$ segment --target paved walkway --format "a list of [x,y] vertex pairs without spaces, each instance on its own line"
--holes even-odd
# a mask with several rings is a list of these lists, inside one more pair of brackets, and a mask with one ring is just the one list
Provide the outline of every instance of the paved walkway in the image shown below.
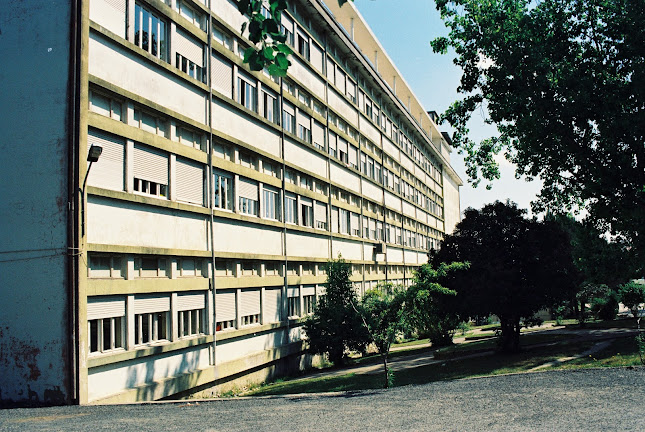
[[137,432],[182,431],[260,431],[264,432],[305,431],[379,432],[384,431],[599,431],[640,431],[644,430],[645,368],[611,368],[573,371],[552,371],[430,383],[425,385],[404,386],[386,390],[280,397],[231,398],[218,400],[109,406],[82,406],[29,409],[0,410],[0,431],[28,431],[32,432],[67,431],[133,431]]

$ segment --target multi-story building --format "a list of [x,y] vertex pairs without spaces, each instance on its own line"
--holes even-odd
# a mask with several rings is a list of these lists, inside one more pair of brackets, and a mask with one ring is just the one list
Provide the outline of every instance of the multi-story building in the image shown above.
[[249,40],[239,31],[245,19],[230,0],[61,0],[38,5],[15,0],[2,6],[0,48],[6,59],[0,75],[3,138],[2,211],[0,265],[0,400],[4,403],[79,403],[148,400],[186,392],[211,392],[223,386],[255,380],[303,366],[311,359],[303,354],[301,321],[324,292],[324,262],[340,255],[353,266],[352,279],[359,294],[385,280],[409,285],[414,268],[427,261],[427,254],[459,220],[459,178],[450,166],[450,142],[425,111],[351,2],[340,8],[335,0],[293,0],[281,26],[294,50],[287,78],[276,79],[263,72],[251,72],[241,59]]

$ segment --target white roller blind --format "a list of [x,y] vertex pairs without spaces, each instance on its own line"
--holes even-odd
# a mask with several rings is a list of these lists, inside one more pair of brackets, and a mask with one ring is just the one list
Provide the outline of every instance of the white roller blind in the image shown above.
[[182,311],[188,310],[203,309],[205,308],[205,295],[204,291],[199,293],[182,293],[178,294],[177,299],[177,310]]
[[358,106],[362,109],[364,101],[364,97],[365,97],[363,92],[359,90],[358,95]]
[[369,219],[369,227],[370,231],[376,230],[376,221],[373,219]]
[[284,111],[290,114],[295,117],[295,109],[293,106],[286,104],[284,104],[283,107]]
[[241,290],[240,309],[240,316],[245,316],[258,314],[261,312],[260,305],[260,293],[261,293],[259,289],[251,289],[247,290]]
[[348,162],[353,165],[358,166],[358,152],[357,148],[349,144],[348,149]]
[[177,200],[202,205],[204,192],[203,172],[203,168],[202,164],[178,157],[176,164],[176,188]]
[[337,135],[334,133],[330,131],[329,132],[329,138],[328,142],[329,144],[329,148],[335,150],[337,149]]
[[135,296],[134,303],[134,314],[162,312],[170,310],[170,295],[142,295],[140,296]]
[[87,301],[87,319],[90,320],[125,316],[125,299],[122,297],[112,298],[114,297],[89,297]]
[[341,68],[337,66],[335,83],[337,88],[341,91],[341,94],[345,94],[346,89],[345,80],[346,82],[346,77],[345,73],[341,70]]
[[268,287],[265,291],[264,300],[264,313],[263,320],[265,324],[268,323],[277,322],[281,321],[282,299],[282,291],[280,288],[276,289],[268,289]]
[[328,56],[327,61],[327,71],[326,69],[327,74],[326,74],[329,81],[333,83],[334,82],[335,70],[335,64]]
[[287,289],[287,297],[298,297],[299,295],[299,286],[288,286]]
[[88,184],[93,186],[122,191],[124,188],[124,139],[92,128],[89,129],[88,136],[88,152],[91,145],[95,144],[102,147],[102,153],[98,161],[92,164],[92,168],[88,178]]
[[323,203],[319,202],[316,202],[315,209],[315,216],[316,220],[322,221],[326,222],[327,218],[327,213],[326,208],[327,210],[327,205]]
[[359,229],[359,215],[355,213],[350,213],[351,229],[354,230]]
[[166,185],[168,184],[168,158],[166,154],[158,150],[138,144],[135,144],[134,148],[133,169],[134,177]]
[[225,290],[221,291],[217,291],[216,296],[216,313],[215,318],[216,322],[228,321],[236,319],[236,300],[235,296],[236,294],[234,290]]
[[299,109],[297,112],[297,122],[299,125],[303,125],[305,128],[310,129],[311,127],[311,119],[308,115],[304,113]]
[[303,286],[302,290],[303,292],[303,296],[311,295],[315,295],[315,286]]
[[203,68],[203,43],[190,36],[181,29],[177,28],[175,39],[172,41],[175,43],[176,51],[183,56],[197,65]]
[[228,97],[232,97],[232,88],[233,70],[232,65],[229,61],[222,58],[218,55],[212,55],[211,72],[211,80],[213,88]]
[[324,136],[324,126],[316,121],[313,121],[312,132],[312,139],[314,144],[317,144],[323,147],[324,147],[325,143]]
[[346,155],[348,152],[348,142],[344,139],[340,137],[338,137],[338,151],[343,151]]
[[258,200],[258,184],[251,180],[248,180],[240,177],[238,183],[238,196],[246,198],[253,200]]
[[323,52],[321,48],[317,44],[312,41],[310,45],[310,61],[319,72],[323,72]]
[[355,99],[356,95],[356,87],[354,83],[350,80],[348,78],[347,83],[347,94],[353,96]]
[[285,13],[281,14],[281,24],[288,30],[292,33],[294,32],[294,24],[292,20],[285,14],[283,14]]
[[338,232],[338,210],[337,206],[332,208],[331,217],[331,231],[334,232]]

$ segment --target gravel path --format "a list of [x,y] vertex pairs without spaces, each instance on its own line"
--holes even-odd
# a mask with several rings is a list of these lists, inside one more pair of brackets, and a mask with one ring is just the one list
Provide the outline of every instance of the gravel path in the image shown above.
[[553,371],[431,383],[424,385],[400,387],[388,390],[318,395],[300,395],[285,397],[247,398],[116,406],[95,406],[0,410],[0,431],[138,431],[286,431],[387,431],[398,430],[427,431],[431,430],[452,431],[570,431],[645,430],[645,368],[621,368],[566,371]]

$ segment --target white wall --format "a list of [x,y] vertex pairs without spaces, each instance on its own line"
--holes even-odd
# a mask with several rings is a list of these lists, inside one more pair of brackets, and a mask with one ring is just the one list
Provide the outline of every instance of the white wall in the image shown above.
[[215,242],[214,249],[219,252],[226,252],[249,253],[278,255],[282,255],[281,234],[281,229],[239,221],[215,218],[214,230]]
[[326,159],[311,148],[304,147],[300,144],[285,137],[284,148],[286,161],[296,164],[324,178],[327,178]]
[[250,354],[278,347],[284,344],[286,337],[285,330],[278,330],[266,333],[256,336],[238,339],[230,339],[218,341],[216,345],[216,363],[221,364],[226,362],[244,357]]
[[459,187],[455,181],[448,175],[444,171],[443,178],[444,200],[444,209],[445,231],[446,234],[451,234],[454,230],[455,227],[459,222],[461,218],[460,209],[460,202]]
[[89,74],[103,79],[124,89],[137,94],[154,102],[181,113],[198,122],[206,123],[206,95],[200,90],[181,79],[165,71],[160,67],[155,67],[150,63],[128,50],[112,42],[100,35],[91,32],[89,39]]
[[361,254],[361,243],[357,241],[346,240],[342,239],[337,239],[333,238],[332,241],[332,258],[334,259],[338,258],[339,252],[344,259],[351,260],[358,260],[362,259]]
[[290,256],[304,257],[329,258],[329,242],[328,235],[315,235],[302,233],[288,232],[286,237],[287,239],[287,255]]
[[332,160],[330,164],[330,180],[352,191],[357,194],[361,193],[360,192],[360,177],[353,172],[341,166]]
[[193,214],[186,212],[109,199],[100,197],[90,196],[88,200],[87,213],[87,238],[89,243],[186,249],[193,250],[207,250],[208,241],[206,216]]

